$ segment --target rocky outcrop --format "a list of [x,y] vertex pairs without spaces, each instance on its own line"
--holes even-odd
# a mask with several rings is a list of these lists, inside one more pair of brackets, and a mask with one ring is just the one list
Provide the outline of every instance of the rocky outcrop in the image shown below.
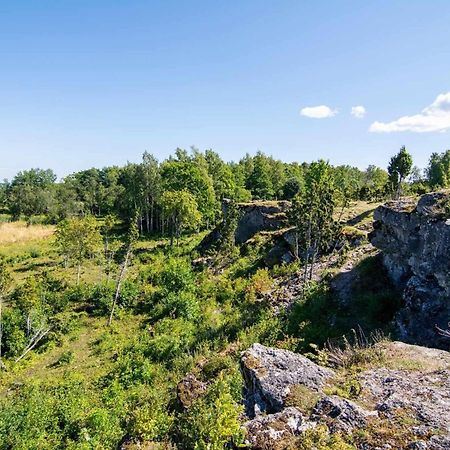
[[356,370],[353,382],[362,387],[354,400],[331,394],[334,385],[343,375],[348,374],[322,367],[302,356],[288,351],[271,348],[256,344],[241,354],[241,369],[245,383],[245,399],[249,420],[244,425],[247,431],[247,444],[254,449],[273,449],[296,448],[307,430],[325,428],[330,435],[338,433],[342,436],[351,436],[352,445],[361,450],[373,450],[381,448],[442,450],[450,448],[450,353],[441,350],[418,347],[398,342],[382,344],[387,366]]
[[288,351],[269,348],[255,343],[251,348],[242,354],[241,361],[241,366],[246,388],[246,411],[250,418],[265,412],[272,413],[281,411],[286,406],[285,402],[293,386],[301,385],[313,391],[318,392],[323,388],[327,380],[333,376],[333,371],[319,366],[303,356]]
[[[259,232],[279,229],[287,225],[287,219],[286,214],[290,206],[290,202],[286,201],[255,201],[247,203],[241,203],[237,205],[239,210],[239,217],[235,233],[235,240],[236,244],[242,244]],[[227,214],[226,207],[223,213]]]
[[[286,201],[255,201],[246,203],[239,203],[235,205],[237,209],[237,221],[234,232],[234,237],[235,243],[239,245],[243,244],[258,233],[264,231],[268,232],[278,230],[284,228],[288,225],[287,212],[290,207],[290,202]],[[203,239],[198,248],[201,253],[213,248],[223,239],[229,214],[230,204],[229,200],[224,200],[222,205],[223,221]]]
[[299,435],[312,426],[307,422],[301,412],[296,407],[288,407],[280,412],[267,415],[261,415],[252,420],[245,423],[244,426],[247,431],[247,441],[251,448],[256,449],[280,449],[287,448],[292,438]]
[[395,320],[401,339],[410,342],[447,349],[450,348],[449,342],[438,332],[437,327],[446,328],[450,318],[450,221],[444,214],[448,193],[441,192],[427,194],[421,197],[418,203],[408,200],[387,203],[376,210],[374,214],[374,230],[370,236],[371,243],[383,252],[384,263],[391,277],[397,285],[403,289],[404,306],[397,315]]

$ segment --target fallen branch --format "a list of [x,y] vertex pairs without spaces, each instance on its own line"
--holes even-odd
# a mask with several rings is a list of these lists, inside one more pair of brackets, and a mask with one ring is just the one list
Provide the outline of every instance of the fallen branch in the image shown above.
[[39,341],[49,333],[50,329],[51,328],[45,329],[47,330],[42,329],[38,330],[38,331],[32,338],[22,354],[22,355],[15,360],[15,363],[19,362],[23,357],[37,345]]

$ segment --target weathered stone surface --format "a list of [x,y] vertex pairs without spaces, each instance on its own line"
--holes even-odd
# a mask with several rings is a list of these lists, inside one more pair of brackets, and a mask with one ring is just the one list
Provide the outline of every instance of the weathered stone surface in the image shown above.
[[[242,371],[245,382],[248,413],[252,419],[245,423],[251,448],[260,449],[283,449],[288,441],[290,446],[306,429],[325,425],[330,433],[348,434],[360,430],[370,433],[374,430],[374,437],[387,435],[385,442],[355,438],[356,448],[363,450],[398,448],[441,450],[450,449],[450,353],[440,350],[414,346],[399,342],[382,344],[387,366],[364,370],[356,377],[362,389],[357,400],[353,401],[334,395],[326,395],[327,389],[333,382],[333,371],[319,366],[301,356],[288,351],[269,348],[255,344],[241,356]],[[286,406],[286,400],[293,387],[300,384],[317,393],[318,399],[310,413],[301,407]],[[386,426],[392,426],[392,432],[379,435],[376,430],[386,430]],[[388,368],[404,365],[410,369]],[[396,432],[395,427],[400,427]]]
[[327,396],[318,401],[311,416],[312,419],[318,421],[326,421],[331,432],[349,432],[356,428],[364,428],[367,424],[367,419],[370,417],[377,417],[377,411],[368,411],[359,406],[355,403],[347,399],[341,398],[337,396]]
[[427,373],[421,371],[411,372],[381,368],[368,371],[361,376],[360,381],[367,397],[376,402],[376,409],[389,417],[394,417],[401,410],[417,423],[412,428],[417,436],[428,436],[433,437],[427,448],[436,449],[445,449],[450,441],[450,369],[443,369]]
[[[272,231],[287,227],[287,216],[286,214],[290,207],[290,202],[286,201],[254,201],[246,203],[238,203],[236,206],[238,210],[238,219],[235,234],[235,243],[239,245],[245,243],[256,234],[262,231]],[[198,250],[203,253],[212,248],[224,237],[222,235],[225,222],[217,225],[201,242],[198,247]],[[222,207],[224,221],[228,213],[229,201],[224,200]]]
[[241,370],[245,381],[246,393],[246,406],[248,417],[254,417],[264,412],[272,413],[281,411],[285,405],[285,401],[292,387],[299,384],[319,393],[325,384],[334,374],[332,370],[319,366],[303,356],[284,350],[273,349],[259,344],[255,344],[241,355]]
[[416,207],[412,207],[410,201],[406,206],[405,202],[391,202],[378,208],[374,215],[375,222],[373,231],[370,236],[371,243],[383,251],[385,265],[394,282],[405,291],[403,295],[405,305],[397,315],[395,320],[402,340],[414,343],[442,348],[449,348],[449,342],[439,334],[436,327],[445,328],[450,320],[450,221],[443,216],[442,202],[446,197],[446,193],[431,193],[421,197]]
[[305,420],[300,411],[294,407],[287,407],[282,412],[266,415],[261,415],[252,420],[245,423],[244,426],[247,432],[247,443],[251,448],[264,450],[271,449],[281,449],[286,448],[287,443],[294,437],[299,435],[307,429],[315,425]]
[[235,243],[240,244],[245,242],[257,233],[263,231],[275,230],[287,225],[286,213],[290,207],[290,202],[284,201],[277,201],[268,202],[256,201],[251,203],[238,204],[240,215],[235,234]]
[[276,265],[287,264],[292,263],[295,259],[295,245],[296,247],[295,238],[295,230],[291,228],[284,231],[277,236],[275,240],[275,244],[268,252],[264,260],[265,264],[269,267],[272,267]]

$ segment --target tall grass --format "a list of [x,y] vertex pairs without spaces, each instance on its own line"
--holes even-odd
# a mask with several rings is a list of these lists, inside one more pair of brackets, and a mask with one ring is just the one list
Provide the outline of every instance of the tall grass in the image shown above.
[[36,240],[44,239],[50,236],[54,233],[54,227],[49,225],[28,225],[23,221],[19,221],[17,222],[8,222],[0,223],[0,245],[14,244]]

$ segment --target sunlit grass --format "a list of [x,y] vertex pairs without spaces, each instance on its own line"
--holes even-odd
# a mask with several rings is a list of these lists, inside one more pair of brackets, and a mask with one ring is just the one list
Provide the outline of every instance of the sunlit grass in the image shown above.
[[23,221],[18,221],[16,222],[4,222],[0,223],[0,246],[11,244],[17,244],[36,240],[45,239],[53,235],[55,227],[51,225],[28,225]]

